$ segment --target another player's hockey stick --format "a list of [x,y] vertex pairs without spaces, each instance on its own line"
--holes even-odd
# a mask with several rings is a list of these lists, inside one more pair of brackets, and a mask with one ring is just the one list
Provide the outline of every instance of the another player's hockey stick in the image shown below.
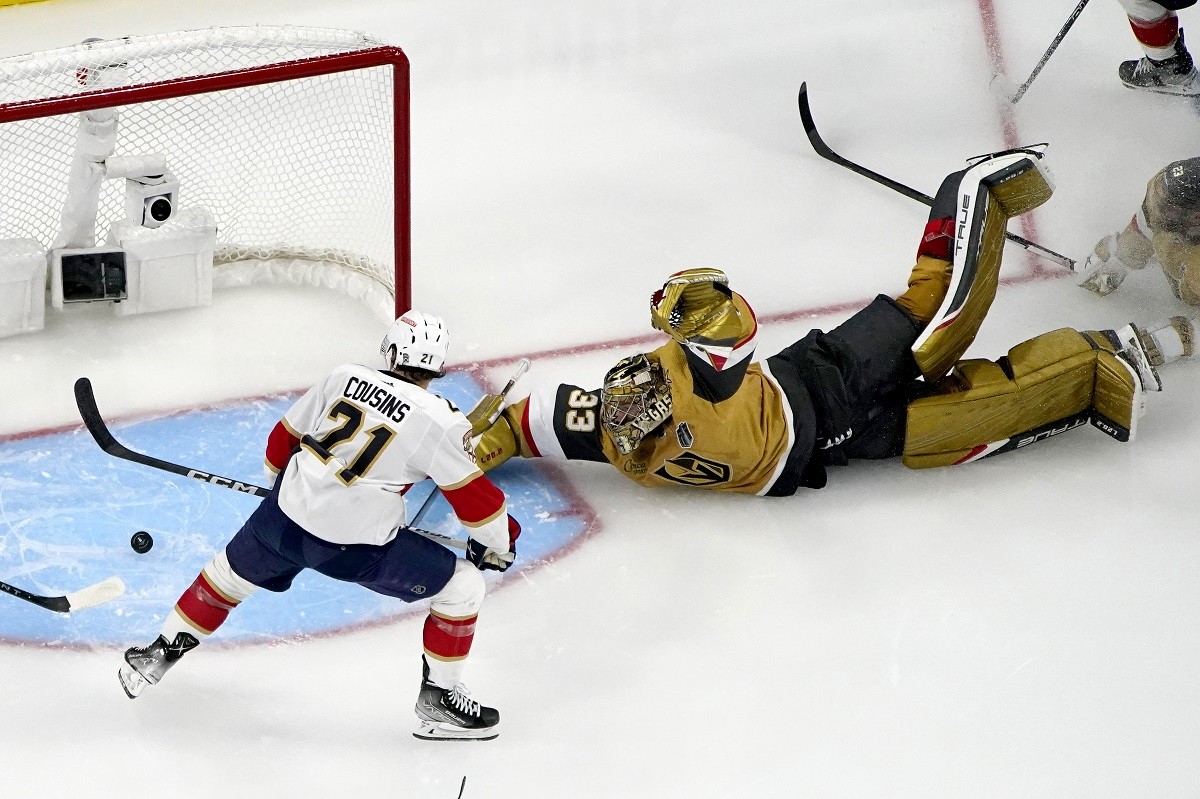
[[1081,0],[1075,8],[1025,82],[1018,87],[1014,86],[1002,76],[998,75],[993,78],[992,86],[1004,99],[1013,104],[1017,103],[1028,89],[1082,12],[1090,0]]
[[77,379],[74,389],[78,410],[85,425],[102,450],[112,456],[180,475],[261,497],[266,497],[269,493],[268,489],[222,476],[193,469],[130,450],[115,439],[108,429],[97,407],[90,380],[86,377]]
[[[196,479],[226,488],[264,498],[270,494],[270,489],[194,469],[130,450],[115,439],[107,427],[97,407],[90,382],[87,378],[80,378],[75,385],[75,392],[78,409],[86,427],[103,451],[110,455],[164,471]],[[440,544],[465,551],[466,544],[459,539],[428,531],[418,529],[414,527],[413,531]],[[422,507],[422,512],[432,498],[432,494]]]
[[[824,142],[818,132],[809,106],[806,83],[802,83],[798,97],[799,112],[809,141],[816,153],[824,158],[919,202],[932,207],[933,197],[851,161],[838,154]],[[1067,257],[1010,232],[1006,232],[1007,239],[1044,258],[1072,270],[1075,270],[1075,261]]]
[[[102,450],[112,456],[259,497],[266,497],[271,492],[267,488],[202,471],[133,451],[122,444],[111,434],[99,411],[89,379],[85,377],[77,379],[74,389],[78,409],[85,425]],[[429,539],[455,549],[465,551],[467,544],[460,539],[421,529],[416,527],[439,492],[436,485],[413,517],[410,529]],[[517,370],[500,392],[500,398],[505,397],[530,367],[530,360],[522,358],[518,363]],[[307,434],[301,441],[327,459],[334,456]]]
[[34,594],[0,581],[0,591],[55,612],[64,613],[80,610],[110,601],[122,595],[126,591],[123,582],[117,577],[113,577],[63,596],[43,596]]
[[502,409],[500,406],[505,398],[522,376],[527,372],[532,363],[526,358],[521,358],[517,363],[516,369],[512,376],[499,393],[498,396],[501,402],[493,413],[488,416],[488,424],[492,424],[497,420]]

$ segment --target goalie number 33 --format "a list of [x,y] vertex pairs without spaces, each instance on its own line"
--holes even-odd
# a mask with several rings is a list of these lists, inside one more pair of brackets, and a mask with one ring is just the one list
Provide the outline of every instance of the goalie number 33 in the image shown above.
[[567,398],[566,403],[568,407],[564,419],[564,427],[571,432],[589,433],[596,429],[596,413],[595,408],[599,405],[600,399],[598,395],[577,389],[571,391]]

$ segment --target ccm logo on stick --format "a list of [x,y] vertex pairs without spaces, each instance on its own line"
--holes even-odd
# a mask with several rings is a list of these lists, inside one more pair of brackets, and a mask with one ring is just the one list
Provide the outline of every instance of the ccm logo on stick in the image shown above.
[[206,482],[231,488],[231,489],[252,494],[259,494],[258,486],[244,484],[227,478],[210,474],[195,470],[189,470],[186,476]]

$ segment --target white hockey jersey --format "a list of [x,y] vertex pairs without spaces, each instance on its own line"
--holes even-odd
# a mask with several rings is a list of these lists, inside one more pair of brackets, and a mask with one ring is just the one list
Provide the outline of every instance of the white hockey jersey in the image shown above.
[[332,543],[382,545],[393,539],[408,517],[403,491],[428,476],[440,487],[471,536],[500,554],[510,550],[505,496],[476,467],[470,444],[470,423],[449,401],[391,374],[352,364],[336,368],[323,382],[310,389],[286,413],[280,423],[294,442],[309,434],[321,447],[301,446],[287,463],[279,490],[279,505],[286,515],[310,533]]

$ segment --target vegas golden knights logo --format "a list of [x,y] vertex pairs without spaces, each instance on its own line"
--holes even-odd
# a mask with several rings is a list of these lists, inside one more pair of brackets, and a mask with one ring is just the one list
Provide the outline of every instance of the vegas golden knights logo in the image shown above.
[[686,453],[669,460],[654,473],[664,479],[685,485],[701,487],[720,484],[729,481],[731,470],[728,465],[690,453]]

